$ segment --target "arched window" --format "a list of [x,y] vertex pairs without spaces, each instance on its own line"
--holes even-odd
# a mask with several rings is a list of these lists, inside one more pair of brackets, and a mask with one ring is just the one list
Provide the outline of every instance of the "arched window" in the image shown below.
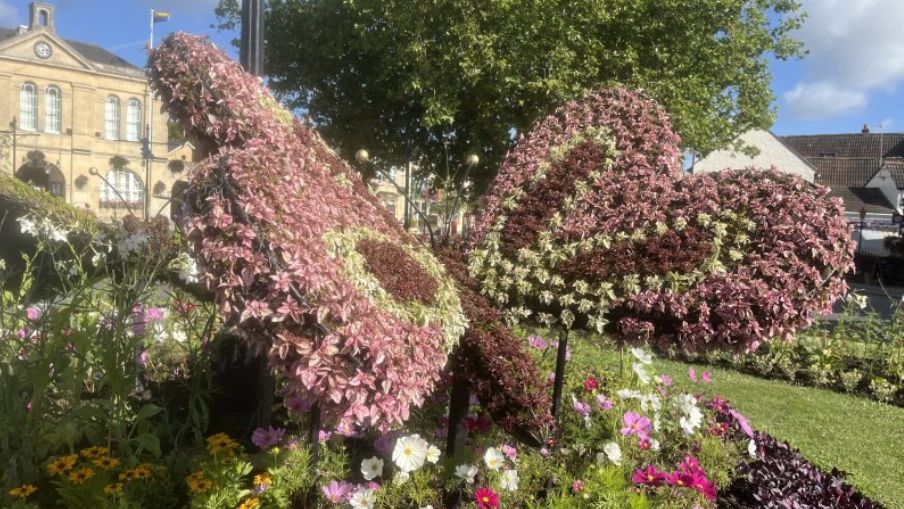
[[141,103],[137,98],[132,98],[128,100],[127,111],[127,121],[126,140],[131,141],[139,141],[141,133]]
[[37,112],[37,88],[35,84],[31,83],[23,83],[20,93],[20,109],[19,128],[26,130],[36,130]]
[[61,91],[58,87],[50,86],[45,90],[45,120],[44,131],[51,133],[61,133]]
[[127,204],[131,206],[143,204],[144,200],[144,187],[139,177],[133,172],[127,169],[122,169],[114,168],[107,172],[105,176],[106,181],[102,186],[100,197],[100,203],[101,207],[123,207]]
[[114,96],[108,96],[105,102],[105,124],[104,137],[109,140],[118,140],[120,131],[120,102],[118,98]]

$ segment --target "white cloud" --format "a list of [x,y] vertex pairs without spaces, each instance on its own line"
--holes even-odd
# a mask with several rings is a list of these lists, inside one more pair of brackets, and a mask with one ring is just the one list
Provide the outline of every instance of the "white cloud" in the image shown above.
[[[802,0],[803,9],[808,15],[803,26],[795,35],[810,52],[804,60],[804,82],[784,94],[791,111],[811,115],[822,109],[824,113],[816,116],[824,117],[854,111],[865,106],[867,93],[874,90],[893,91],[904,78],[904,13],[901,0]],[[818,108],[820,99],[838,98],[843,102],[837,105],[823,104],[824,108]],[[808,91],[817,92],[821,97],[808,98],[803,94]]]
[[17,9],[5,0],[0,0],[0,25],[14,27],[19,24],[18,12]]
[[859,91],[842,89],[829,82],[822,82],[811,84],[798,82],[793,89],[784,93],[783,95],[789,111],[794,117],[808,119],[828,118],[862,110],[867,105],[867,98],[865,93]]

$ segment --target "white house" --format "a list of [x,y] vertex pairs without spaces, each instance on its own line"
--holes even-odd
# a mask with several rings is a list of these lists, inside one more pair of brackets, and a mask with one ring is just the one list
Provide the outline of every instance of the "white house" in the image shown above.
[[810,182],[814,182],[815,168],[772,133],[766,130],[755,129],[747,132],[739,137],[739,141],[745,146],[753,147],[758,150],[758,155],[750,156],[742,152],[731,149],[717,150],[694,162],[691,173],[719,171],[727,169],[741,169],[751,166],[766,168],[773,166],[787,173],[798,175]]

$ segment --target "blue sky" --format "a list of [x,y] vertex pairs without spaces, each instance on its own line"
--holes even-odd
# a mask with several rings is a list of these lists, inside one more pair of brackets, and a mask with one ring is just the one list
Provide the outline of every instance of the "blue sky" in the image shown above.
[[[804,42],[810,53],[804,60],[771,63],[778,118],[772,130],[778,134],[800,134],[846,132],[858,132],[865,122],[875,131],[904,131],[904,94],[901,90],[904,78],[904,0],[801,0],[809,17],[796,37]],[[235,34],[219,33],[209,27],[215,21],[213,9],[218,0],[56,0],[57,30],[63,37],[93,43],[104,47],[140,66],[145,60],[144,48],[148,37],[149,9],[171,11],[171,20],[157,25],[156,40],[172,31],[180,30],[208,35],[222,47],[235,54],[228,42]],[[0,26],[10,26],[27,23],[28,0],[0,0]]]

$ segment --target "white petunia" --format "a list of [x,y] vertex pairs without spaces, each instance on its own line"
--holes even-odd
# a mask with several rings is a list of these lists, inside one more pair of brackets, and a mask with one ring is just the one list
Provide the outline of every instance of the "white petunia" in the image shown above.
[[371,457],[371,458],[363,460],[361,464],[361,471],[364,477],[364,479],[369,481],[381,476],[384,468],[384,461],[377,457]]
[[757,447],[755,441],[751,439],[748,443],[747,449],[748,453],[752,458],[756,458],[757,456]]
[[365,488],[361,488],[354,493],[349,501],[352,508],[357,509],[372,509],[376,501],[376,496],[372,490]]
[[632,368],[633,371],[637,376],[641,384],[645,385],[649,384],[651,379],[650,375],[646,371],[644,365],[640,363],[633,363]]
[[518,488],[519,478],[518,471],[511,469],[507,470],[504,470],[500,481],[500,487],[507,491],[516,491]]
[[[604,447],[605,458],[607,459],[616,465],[620,465],[622,458],[622,452],[619,445],[615,442],[608,442]],[[597,458],[598,462],[600,458],[598,453]]]
[[439,460],[441,453],[439,449],[435,446],[431,445],[427,450],[426,459],[429,463],[436,464]]
[[402,472],[410,472],[419,469],[424,463],[426,459],[429,444],[417,434],[415,434],[398,439],[395,445],[392,455],[393,461]]
[[498,449],[491,447],[486,450],[483,458],[485,463],[489,469],[494,471],[498,471],[503,465],[505,458],[502,452]]
[[641,363],[647,365],[652,364],[652,355],[640,348],[632,347],[630,350],[632,355]]
[[468,484],[472,484],[476,475],[477,475],[478,471],[477,467],[471,464],[464,464],[456,467],[455,472],[455,476],[461,479],[466,481]]

